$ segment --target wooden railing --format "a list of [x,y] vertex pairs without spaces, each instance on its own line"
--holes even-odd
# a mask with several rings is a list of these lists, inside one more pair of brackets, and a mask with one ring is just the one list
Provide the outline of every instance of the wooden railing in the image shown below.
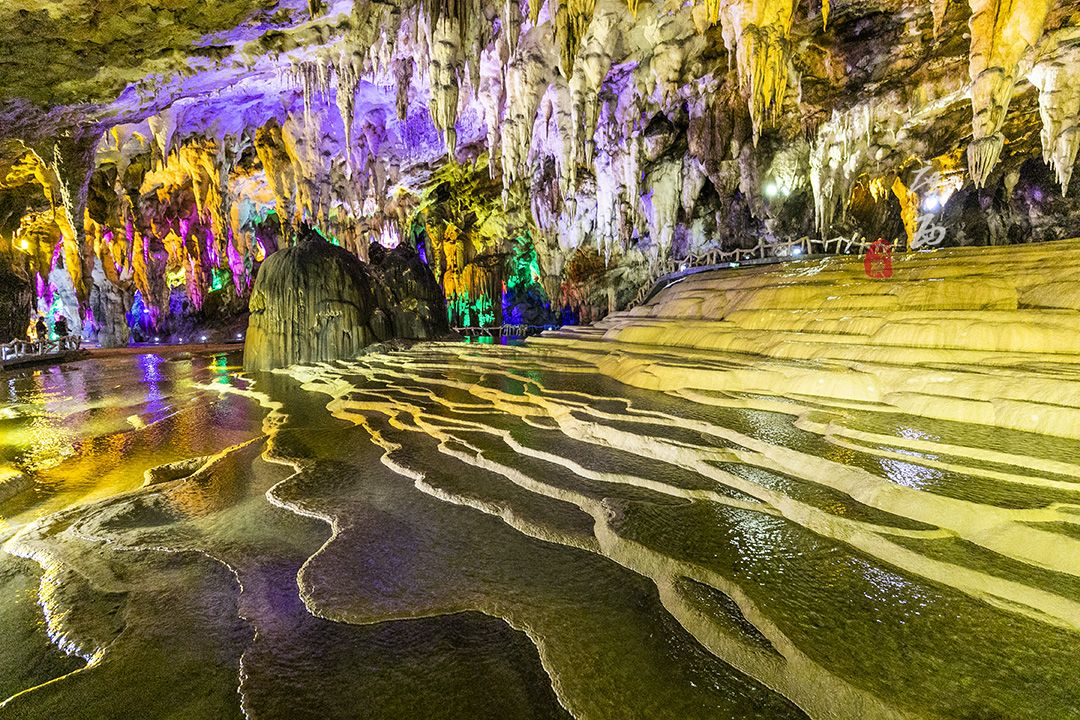
[[555,328],[555,325],[548,325],[544,326],[523,324],[504,324],[504,325],[457,327],[452,329],[463,335],[470,336],[510,337],[525,338],[531,331],[541,331]]
[[0,361],[4,362],[35,357],[47,357],[59,355],[79,350],[81,346],[81,337],[67,336],[51,340],[30,341],[26,340],[16,340],[0,345]]
[[[773,260],[778,262],[799,260],[810,254],[864,254],[873,241],[866,238],[854,236],[850,238],[838,237],[826,240],[813,239],[806,237],[793,241],[774,243],[767,243],[761,238],[753,248],[738,248],[727,251],[715,248],[679,259],[669,258],[653,266],[649,279],[641,288],[628,309],[643,303],[657,282],[670,275],[692,269],[754,260],[758,261]],[[899,241],[894,241],[893,249],[898,250]]]

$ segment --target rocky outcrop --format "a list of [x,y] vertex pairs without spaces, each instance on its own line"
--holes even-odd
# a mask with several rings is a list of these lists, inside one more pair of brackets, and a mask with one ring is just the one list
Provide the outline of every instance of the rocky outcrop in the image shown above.
[[271,255],[258,271],[249,306],[250,316],[244,351],[244,365],[247,370],[269,370],[299,363],[324,362],[356,356],[364,346],[396,337],[427,339],[446,332],[446,315],[440,291],[430,273],[412,248],[376,253],[377,262],[369,265],[343,249],[313,235],[301,243]]
[[26,280],[11,272],[0,268],[0,343],[25,337],[31,309],[32,297],[32,289]]
[[386,250],[380,245],[373,245],[369,252],[369,266],[376,280],[378,306],[386,316],[394,337],[410,339],[424,339],[444,334],[449,331],[445,302],[442,290],[428,267],[421,259],[415,249],[408,245],[402,244],[391,250]]

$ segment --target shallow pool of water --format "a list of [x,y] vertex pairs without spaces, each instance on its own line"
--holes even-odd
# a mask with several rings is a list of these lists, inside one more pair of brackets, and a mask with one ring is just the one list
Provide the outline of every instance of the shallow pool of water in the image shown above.
[[[1080,718],[1080,687],[1074,657],[1080,630],[1080,509],[1067,472],[1039,461],[1074,457],[1067,441],[1027,438],[865,410],[807,409],[816,422],[800,423],[799,414],[720,406],[623,386],[555,350],[461,344],[421,348],[334,365],[242,378],[233,355],[127,355],[7,376],[0,463],[30,484],[0,504],[0,621],[8,631],[0,648],[0,717],[221,718]],[[1028,456],[1032,462],[1020,471],[1004,455]]]

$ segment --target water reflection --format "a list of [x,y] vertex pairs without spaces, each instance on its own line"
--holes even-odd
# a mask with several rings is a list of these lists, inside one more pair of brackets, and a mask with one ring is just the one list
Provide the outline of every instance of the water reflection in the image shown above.
[[7,376],[7,395],[11,400],[0,420],[0,463],[32,479],[30,489],[0,504],[0,517],[7,520],[8,530],[0,534],[0,540],[16,526],[76,501],[100,497],[142,485],[144,470],[159,464],[215,452],[252,436],[261,414],[249,400],[221,397],[204,389],[203,385],[229,379],[229,355],[198,356],[145,353],[83,361],[58,367],[18,371]]

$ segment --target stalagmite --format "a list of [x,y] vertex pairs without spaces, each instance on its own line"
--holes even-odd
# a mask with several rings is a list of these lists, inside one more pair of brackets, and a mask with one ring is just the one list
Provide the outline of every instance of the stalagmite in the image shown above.
[[971,34],[969,74],[972,83],[973,139],[968,148],[969,172],[976,187],[983,187],[997,163],[1005,140],[1001,132],[1015,85],[1019,62],[1026,51],[1037,44],[1042,35],[1045,19],[1054,0],[968,0],[972,13],[969,23]]

